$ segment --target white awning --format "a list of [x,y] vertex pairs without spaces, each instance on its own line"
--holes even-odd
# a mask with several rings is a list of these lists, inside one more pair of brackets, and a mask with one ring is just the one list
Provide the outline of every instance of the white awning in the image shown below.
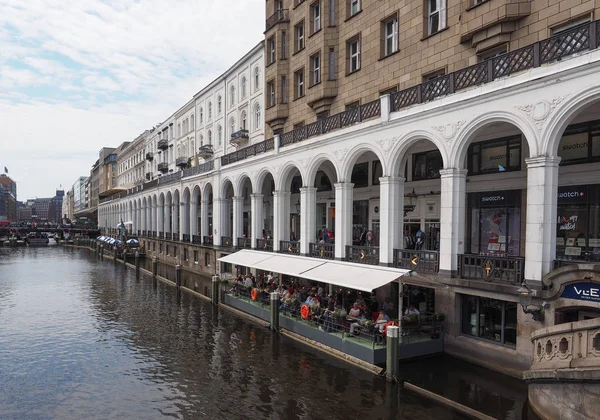
[[367,265],[283,254],[250,250],[242,250],[218,259],[222,262],[282,274],[298,277],[333,285],[368,292],[397,280],[401,277],[410,274],[410,270],[400,269],[371,265]]

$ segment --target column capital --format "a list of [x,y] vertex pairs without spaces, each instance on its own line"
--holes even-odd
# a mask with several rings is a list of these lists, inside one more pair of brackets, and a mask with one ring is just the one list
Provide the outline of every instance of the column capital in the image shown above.
[[442,178],[466,178],[468,170],[467,169],[451,168],[445,168],[439,170],[440,176]]
[[273,196],[276,197],[281,197],[283,198],[292,196],[290,191],[282,191],[276,190],[278,191],[273,191]]
[[306,194],[315,193],[317,192],[317,188],[315,187],[302,187],[299,189],[301,194]]
[[340,183],[334,183],[334,186],[335,190],[345,190],[343,189],[349,190],[353,189],[354,185],[353,183],[347,182],[342,182]]
[[262,194],[254,193],[250,195],[252,199],[258,200],[256,199],[261,199],[265,196]]
[[404,177],[399,177],[388,176],[384,177],[379,177],[380,185],[397,184],[402,184],[406,181]]
[[236,196],[232,198],[233,202],[237,202],[239,203],[244,201],[244,197],[242,196]]
[[546,167],[558,167],[562,157],[554,156],[537,156],[535,157],[526,158],[525,161],[527,168]]

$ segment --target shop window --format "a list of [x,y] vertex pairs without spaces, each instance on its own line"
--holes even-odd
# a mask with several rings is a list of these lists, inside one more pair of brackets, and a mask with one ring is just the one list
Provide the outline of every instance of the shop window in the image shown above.
[[197,263],[198,263],[199,259],[198,261],[198,251],[196,250],[194,250],[193,254],[194,258],[194,262]]
[[567,127],[559,144],[558,150],[558,154],[561,158],[560,165],[566,165],[592,162],[600,160],[600,121],[596,121],[579,124],[575,124]]
[[352,172],[351,179],[351,183],[353,183],[355,188],[359,188],[368,187],[369,183],[368,171],[369,169],[369,162],[365,162],[363,163],[355,164]]
[[443,164],[441,154],[439,150],[413,154],[413,174],[412,181],[427,179],[440,178],[439,170],[443,168]]
[[558,259],[564,259],[600,261],[600,185],[559,187],[557,202],[557,223],[556,254]]
[[353,244],[358,246],[360,237],[364,230],[369,224],[369,200],[358,200],[353,202]]
[[517,306],[516,302],[507,302],[494,299],[465,295],[461,295],[462,315],[462,334],[469,335],[499,344],[512,347],[516,347]]
[[469,233],[467,249],[473,254],[496,256],[520,256],[521,208],[521,191],[516,189],[511,191],[498,191],[486,193],[468,193],[468,223]]
[[469,175],[475,175],[521,170],[521,136],[514,136],[508,138],[493,140],[479,143],[471,144],[468,151],[468,167]]
[[383,176],[382,166],[380,161],[379,160],[375,160],[374,162],[373,160],[372,179],[372,185],[380,185],[380,183],[379,178]]

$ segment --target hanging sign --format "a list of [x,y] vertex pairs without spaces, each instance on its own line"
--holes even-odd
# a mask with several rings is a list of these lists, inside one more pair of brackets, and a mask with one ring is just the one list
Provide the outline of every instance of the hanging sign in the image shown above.
[[600,302],[600,284],[594,283],[574,283],[566,285],[561,297],[565,298],[581,300],[589,301],[594,302]]

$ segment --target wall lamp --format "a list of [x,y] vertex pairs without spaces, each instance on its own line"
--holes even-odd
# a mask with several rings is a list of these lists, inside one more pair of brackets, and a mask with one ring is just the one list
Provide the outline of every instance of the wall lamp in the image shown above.
[[545,318],[543,310],[547,308],[548,303],[544,302],[540,305],[535,305],[531,304],[532,298],[534,291],[523,281],[520,288],[516,291],[520,294],[520,303],[525,314],[531,314],[534,320],[539,322],[543,322]]

